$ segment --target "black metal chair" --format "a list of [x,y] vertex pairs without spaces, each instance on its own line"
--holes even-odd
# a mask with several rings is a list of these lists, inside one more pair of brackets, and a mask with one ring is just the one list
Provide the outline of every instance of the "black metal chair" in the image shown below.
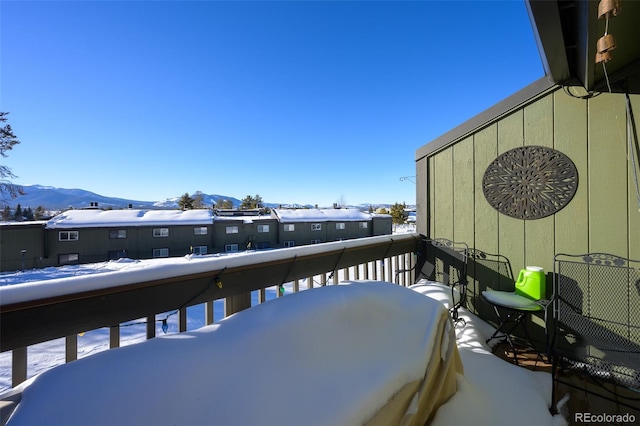
[[451,290],[451,305],[449,309],[454,322],[462,321],[458,311],[460,307],[464,307],[466,302],[468,246],[465,242],[457,242],[444,238],[424,239],[423,252],[419,254],[418,265],[422,266],[416,277],[416,284],[431,285],[443,285]]
[[[552,379],[552,413],[556,412],[557,385],[560,383],[637,410],[640,409],[640,393],[635,397],[640,388],[640,262],[606,253],[592,253],[579,255],[557,254],[554,259],[554,271],[551,324],[547,326],[548,350],[553,360]],[[563,373],[579,373],[593,384],[582,387],[564,377]],[[631,390],[630,395],[613,394],[607,383]]]
[[[502,255],[489,254],[479,250],[471,250],[470,255],[475,265],[476,277],[485,287],[490,286],[493,290],[484,290],[481,294],[482,299],[491,306],[497,317],[497,324],[495,332],[485,341],[488,343],[495,339],[499,339],[508,344],[513,354],[513,362],[518,365],[518,351],[515,346],[524,346],[535,350],[541,356],[532,339],[527,329],[525,322],[528,316],[535,312],[543,311],[549,302],[543,299],[535,300],[515,292],[515,282],[509,259]],[[523,331],[524,341],[515,342],[514,332],[519,328]]]

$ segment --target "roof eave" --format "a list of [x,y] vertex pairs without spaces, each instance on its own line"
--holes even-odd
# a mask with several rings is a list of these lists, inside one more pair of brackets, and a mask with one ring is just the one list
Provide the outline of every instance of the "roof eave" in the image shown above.
[[569,79],[571,75],[566,53],[559,8],[556,1],[540,0],[525,0],[525,3],[540,56],[542,61],[546,76],[552,81],[557,84],[565,81]]

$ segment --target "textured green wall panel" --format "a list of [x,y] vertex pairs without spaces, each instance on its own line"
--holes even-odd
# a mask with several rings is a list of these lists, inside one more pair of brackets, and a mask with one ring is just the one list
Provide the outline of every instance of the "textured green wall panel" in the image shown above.
[[588,147],[587,138],[587,100],[574,98],[568,95],[563,91],[555,91],[554,96],[554,136],[555,148],[569,157],[575,165],[578,173],[578,186],[575,196],[568,205],[555,215],[555,242],[556,252],[578,254],[589,252],[588,217],[588,160],[587,151]]
[[453,181],[453,199],[454,225],[453,240],[465,242],[468,244],[473,244],[474,230],[473,209],[474,205],[474,152],[473,137],[469,137],[456,144],[453,148],[453,168],[454,172]]
[[602,94],[589,100],[589,217],[590,251],[612,253],[624,256],[628,256],[628,188],[626,125],[625,98],[619,95]]
[[[499,214],[499,252],[509,258],[515,274],[524,264],[524,220],[513,218],[503,214]],[[524,120],[523,111],[519,110],[498,122],[498,155],[515,148],[522,147],[524,143]]]
[[483,129],[474,135],[474,176],[475,186],[474,190],[475,210],[474,225],[475,233],[474,244],[476,248],[489,253],[497,253],[499,249],[498,244],[498,212],[489,205],[484,196],[482,188],[482,181],[484,173],[489,164],[497,157],[497,125],[494,124]]
[[[553,270],[554,244],[554,216],[538,219],[525,221],[525,264],[520,266],[534,265],[543,267],[547,271]],[[524,129],[525,145],[536,145],[553,148],[553,96],[551,94],[524,108]]]
[[[626,127],[626,111],[624,98],[618,95],[602,94],[589,100],[589,162],[590,178],[589,182],[590,252],[608,252],[625,257],[628,256],[628,187]],[[598,316],[600,311],[604,312],[625,302],[626,293],[619,293],[613,288],[608,291],[592,291],[589,300],[593,316]]]
[[[526,265],[536,264],[552,272],[554,253],[559,252],[579,254],[591,251],[601,251],[640,259],[640,213],[636,198],[634,177],[629,155],[624,95],[601,94],[588,100],[574,98],[559,89],[513,111],[438,152],[428,156],[421,171],[428,180],[429,215],[431,236],[452,238],[489,253],[499,253],[510,259],[515,274]],[[516,146],[539,145],[553,148],[567,155],[576,165],[579,177],[577,192],[571,202],[559,212],[547,218],[524,221],[500,214],[487,203],[482,190],[482,179],[487,166],[500,154]],[[493,320],[493,314],[479,298],[480,287],[477,282],[470,281],[470,307],[484,318]],[[604,292],[591,300],[605,308],[617,304]],[[632,95],[632,108],[639,123],[640,96]],[[469,273],[473,277],[474,269],[471,261]],[[473,194],[467,201],[466,193]]]
[[429,167],[428,171],[430,183],[429,188],[429,224],[430,224],[428,236],[432,237],[436,229],[435,206],[435,198],[436,188],[437,184],[435,176],[435,157],[429,157]]
[[431,235],[436,238],[444,238],[453,239],[453,163],[452,159],[453,149],[448,149],[437,154],[434,159],[435,163],[434,169],[436,186],[435,190],[434,207],[434,215],[437,226]]
[[416,207],[417,211],[422,213],[417,215],[417,232],[426,235],[428,232],[428,221],[431,216],[429,201],[429,188],[430,182],[428,178],[428,169],[429,157],[424,157],[416,162]]

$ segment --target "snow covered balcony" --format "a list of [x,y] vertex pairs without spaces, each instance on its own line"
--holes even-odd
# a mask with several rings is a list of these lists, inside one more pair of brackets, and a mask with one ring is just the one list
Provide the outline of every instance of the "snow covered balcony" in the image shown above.
[[133,321],[146,322],[146,338],[150,339],[169,326],[168,321],[176,321],[177,332],[187,331],[187,308],[204,304],[203,325],[214,323],[214,301],[224,301],[224,317],[252,306],[252,293],[258,302],[264,301],[267,288],[275,286],[278,297],[284,294],[285,285],[291,293],[345,279],[365,279],[391,281],[406,286],[414,282],[413,269],[422,235],[417,234],[401,234],[250,253],[238,253],[231,255],[191,255],[182,258],[131,260],[118,270],[4,286],[0,287],[0,353],[11,352],[11,386],[16,386],[33,374],[28,372],[28,346],[65,337],[66,363],[78,358],[78,334],[105,327],[109,328],[109,348],[120,347],[121,324]]

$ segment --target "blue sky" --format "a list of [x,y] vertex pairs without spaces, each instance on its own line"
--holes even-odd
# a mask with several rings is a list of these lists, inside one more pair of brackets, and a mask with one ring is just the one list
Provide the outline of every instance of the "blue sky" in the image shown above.
[[415,175],[415,152],[420,147],[543,76],[543,71],[524,1],[102,1],[5,1],[0,2],[0,110],[10,112],[8,119],[20,141],[3,161],[18,176],[14,183],[85,189],[107,196],[154,201],[196,191],[239,197],[260,194],[265,202],[310,204],[415,202],[415,184],[400,177]]

